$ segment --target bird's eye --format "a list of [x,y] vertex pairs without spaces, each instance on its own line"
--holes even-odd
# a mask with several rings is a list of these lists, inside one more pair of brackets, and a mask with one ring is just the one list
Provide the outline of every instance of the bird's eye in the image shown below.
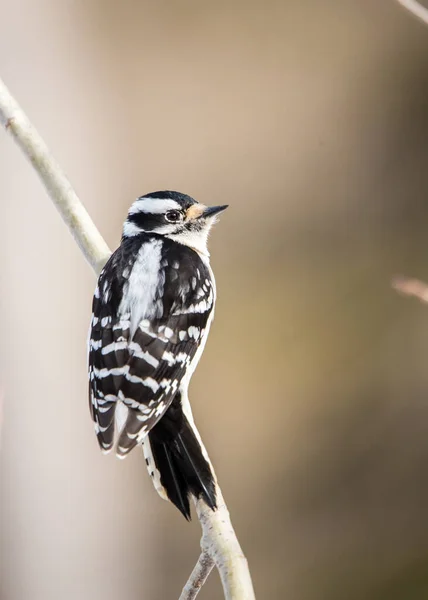
[[176,210],[169,210],[165,215],[166,220],[172,223],[176,223],[182,220],[182,215],[180,211]]

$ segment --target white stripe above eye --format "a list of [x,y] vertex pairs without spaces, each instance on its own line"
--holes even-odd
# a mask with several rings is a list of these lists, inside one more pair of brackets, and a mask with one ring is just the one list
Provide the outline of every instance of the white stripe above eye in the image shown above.
[[180,210],[182,208],[179,203],[174,200],[170,199],[152,198],[142,198],[136,200],[131,207],[129,211],[130,215],[140,212],[154,214],[160,214],[165,212],[171,209],[176,209]]

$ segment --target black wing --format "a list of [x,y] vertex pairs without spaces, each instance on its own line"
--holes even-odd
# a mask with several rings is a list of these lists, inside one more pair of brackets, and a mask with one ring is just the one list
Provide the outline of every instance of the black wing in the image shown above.
[[[214,286],[208,269],[194,251],[183,247],[178,258],[175,249],[165,245],[162,263],[165,276],[165,283],[162,297],[163,315],[152,322],[143,318],[130,340],[131,314],[119,315],[113,296],[104,295],[104,278],[110,282],[112,273],[107,267],[100,277],[99,286],[94,298],[94,313],[90,339],[90,388],[92,412],[100,447],[108,452],[114,441],[114,415],[117,400],[121,400],[128,409],[127,419],[120,433],[117,445],[117,455],[124,456],[145,437],[167,410],[179,388],[180,384],[197,352],[214,305]],[[117,260],[117,265],[126,266],[123,260]]]
[[[114,439],[114,423],[117,392],[123,369],[129,358],[130,315],[119,315],[120,300],[131,268],[134,249],[131,244],[123,244],[120,248],[114,252],[100,274],[93,300],[88,349],[89,383],[89,401],[91,414],[95,424],[95,429],[100,446],[103,451],[107,452],[111,449]],[[114,346],[114,352],[110,351]]]

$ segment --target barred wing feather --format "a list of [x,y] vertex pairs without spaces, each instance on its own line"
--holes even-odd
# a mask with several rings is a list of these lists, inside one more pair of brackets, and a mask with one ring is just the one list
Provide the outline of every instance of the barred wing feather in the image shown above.
[[91,409],[100,446],[105,451],[109,451],[114,443],[114,416],[117,400],[121,400],[128,409],[127,419],[118,439],[117,452],[119,456],[125,456],[139,443],[156,424],[168,408],[178,390],[180,383],[197,351],[200,341],[204,333],[210,310],[199,313],[174,313],[165,321],[154,324],[145,319],[141,321],[131,341],[129,341],[129,330],[130,316],[126,315],[120,319],[98,322],[94,316],[91,336],[89,357]]

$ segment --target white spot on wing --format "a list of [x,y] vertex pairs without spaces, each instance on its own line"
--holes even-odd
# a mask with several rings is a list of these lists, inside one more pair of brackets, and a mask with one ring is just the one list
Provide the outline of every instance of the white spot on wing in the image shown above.
[[110,369],[105,368],[101,369],[93,368],[94,375],[98,378],[105,378],[109,376],[120,376],[125,374],[129,371],[129,367],[130,366],[126,365],[122,367],[117,367]]
[[188,329],[188,334],[190,338],[194,338],[196,341],[199,337],[200,331],[198,327],[192,326],[191,325]]
[[159,360],[154,357],[147,351],[143,351],[140,345],[134,341],[129,344],[129,349],[134,357],[145,360],[149,364],[155,368],[157,368],[159,364]]
[[155,413],[156,417],[160,416],[164,412],[166,407],[165,408],[165,403],[162,401],[160,401],[155,411]]
[[129,328],[130,324],[130,316],[129,314],[127,315],[122,315],[122,317],[119,321],[119,322],[114,325],[113,326],[113,331],[120,330],[126,330]]
[[104,355],[108,354],[111,352],[115,352],[126,349],[128,345],[126,341],[122,342],[114,342],[109,344],[102,348],[101,353]]
[[168,362],[169,366],[170,366],[174,365],[175,361],[175,357],[172,352],[166,351],[165,350],[161,358],[165,361]]
[[128,414],[128,408],[123,402],[119,401],[116,406],[115,417],[115,426],[118,437],[122,431],[125,424],[127,420]]
[[164,333],[165,337],[169,339],[170,338],[172,337],[174,332],[173,331],[171,328],[167,327],[165,327]]
[[176,362],[179,363],[184,363],[189,357],[189,355],[183,352],[181,352],[177,354],[176,358]]
[[107,303],[109,301],[110,293],[110,286],[108,280],[106,280],[104,281],[103,290],[103,299],[104,303]]
[[152,378],[151,377],[141,378],[135,375],[130,375],[129,373],[125,373],[125,378],[132,383],[140,383],[146,387],[148,387],[154,392],[156,392],[159,388],[159,384]]

